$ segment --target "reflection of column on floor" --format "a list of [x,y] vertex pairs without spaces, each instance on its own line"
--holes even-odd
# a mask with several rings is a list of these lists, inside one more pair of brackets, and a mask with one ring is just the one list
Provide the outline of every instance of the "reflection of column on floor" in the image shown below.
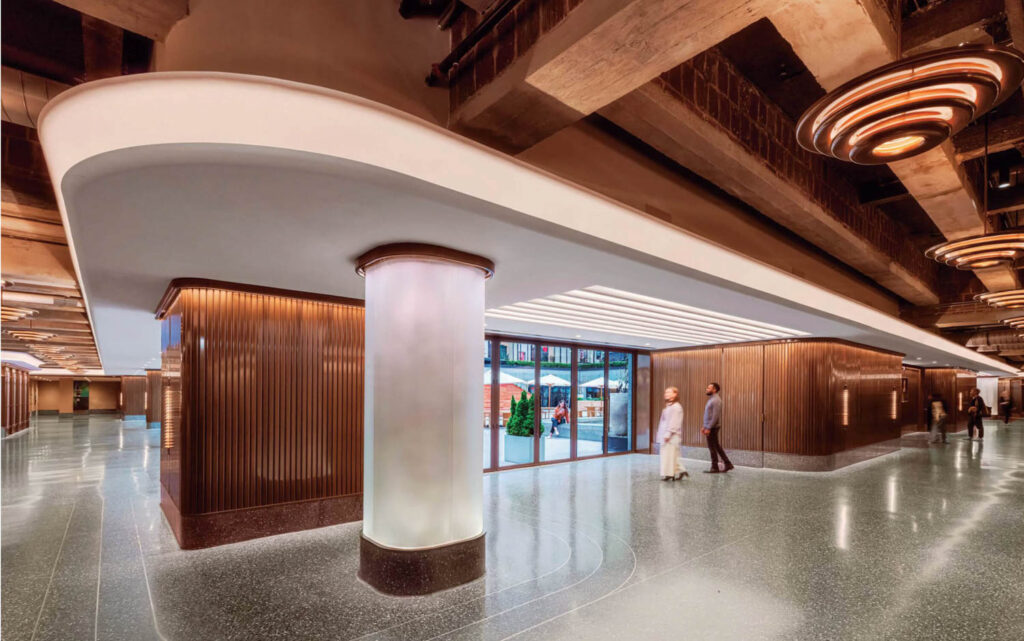
[[377,589],[392,594],[424,594],[472,580],[484,574],[482,471],[479,457],[483,447],[480,342],[483,335],[484,283],[494,266],[483,258],[430,246],[404,244],[380,247],[359,258],[359,269],[366,277],[366,338],[364,522],[359,575]]

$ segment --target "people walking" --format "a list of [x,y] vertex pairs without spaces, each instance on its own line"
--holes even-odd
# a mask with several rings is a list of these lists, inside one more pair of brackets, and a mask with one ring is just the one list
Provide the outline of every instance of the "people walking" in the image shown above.
[[681,405],[678,401],[678,389],[674,387],[668,387],[664,393],[665,406],[661,413],[657,436],[660,447],[660,465],[662,481],[677,480],[690,476],[686,470],[681,457],[681,442],[684,413]]
[[1004,424],[1008,424],[1011,420],[1013,407],[1012,400],[1009,395],[1004,393],[1004,394],[1000,396],[999,405],[1000,413],[1004,421]]
[[[719,435],[721,427],[722,403],[719,393],[721,388],[718,383],[711,382],[706,389],[706,394],[710,397],[706,405],[703,419],[702,432],[706,437],[711,459],[711,468],[705,473],[724,473],[734,468],[719,441]],[[718,463],[719,455],[724,463],[724,468],[719,470]]]
[[947,415],[948,410],[945,401],[939,393],[932,393],[925,408],[926,415],[928,420],[927,424],[930,432],[930,437],[929,441],[932,443],[939,443],[941,433],[941,443],[948,443],[946,427]]
[[969,440],[974,438],[975,430],[977,430],[978,440],[982,440],[984,435],[983,418],[988,411],[988,409],[980,395],[980,391],[977,387],[970,391],[970,399],[968,405],[968,434]]

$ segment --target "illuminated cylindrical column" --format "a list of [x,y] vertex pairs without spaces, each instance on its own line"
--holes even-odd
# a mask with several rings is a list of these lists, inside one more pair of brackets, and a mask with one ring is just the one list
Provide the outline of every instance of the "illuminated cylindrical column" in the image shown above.
[[377,248],[358,258],[358,269],[366,278],[364,443],[364,518],[360,576],[380,591],[395,594],[423,594],[474,580],[484,573],[484,539],[482,513],[482,469],[479,461],[482,444],[482,386],[480,371],[484,316],[484,282],[493,272],[493,263],[480,257],[430,245],[396,244]]

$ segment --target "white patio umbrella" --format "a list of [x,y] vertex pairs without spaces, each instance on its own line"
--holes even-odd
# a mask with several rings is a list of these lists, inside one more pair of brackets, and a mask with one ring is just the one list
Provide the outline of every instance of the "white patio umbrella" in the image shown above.
[[[569,386],[571,385],[570,381],[553,374],[547,374],[540,377],[540,385],[551,387],[556,386]],[[534,380],[531,379],[527,384],[534,384]]]
[[[523,380],[510,374],[499,371],[499,385],[504,384],[515,384],[517,385],[526,383]],[[491,384],[491,371],[484,371],[483,381],[485,385]]]
[[[605,383],[604,377],[600,377],[581,384],[580,387],[585,388],[603,388]],[[611,380],[608,387],[613,390],[618,390],[622,383],[620,380]]]

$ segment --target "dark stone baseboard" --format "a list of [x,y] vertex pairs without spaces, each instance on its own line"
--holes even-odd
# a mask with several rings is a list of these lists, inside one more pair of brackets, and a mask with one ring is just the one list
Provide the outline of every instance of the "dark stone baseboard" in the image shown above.
[[60,416],[59,410],[38,410],[34,413],[38,416]]
[[433,548],[410,550],[397,549],[381,546],[365,537],[361,537],[359,577],[380,592],[397,596],[423,595],[451,588],[477,579],[484,575],[486,567],[485,533],[471,539]]
[[161,484],[161,508],[169,525],[182,549],[199,549],[268,536],[362,520],[362,494],[356,494],[195,515],[184,515]]
[[[831,471],[893,452],[901,449],[901,439],[892,439],[827,455],[804,455],[784,453],[726,449],[727,454],[734,465],[796,471]],[[686,458],[710,461],[710,455],[707,447],[682,446],[682,455]]]

